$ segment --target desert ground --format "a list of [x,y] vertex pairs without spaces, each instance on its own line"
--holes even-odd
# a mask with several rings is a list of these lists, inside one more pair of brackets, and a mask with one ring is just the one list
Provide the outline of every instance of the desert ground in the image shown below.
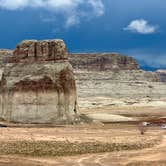
[[[96,121],[88,124],[84,123],[67,126],[53,126],[31,125],[7,124],[8,127],[0,127],[0,166],[75,166],[150,166],[166,166],[166,160],[165,156],[166,152],[166,130],[160,128],[160,119],[163,123],[164,118],[166,117],[165,106],[160,104],[160,106],[153,104],[148,105],[112,106],[103,106],[96,108],[88,108],[80,109],[80,113],[84,114],[99,113],[119,115],[127,117],[132,117],[134,120],[130,122],[125,122],[103,123]],[[138,123],[145,120],[150,121],[152,125],[148,126],[144,135],[141,135],[138,129]],[[0,123],[4,125],[4,122]]]

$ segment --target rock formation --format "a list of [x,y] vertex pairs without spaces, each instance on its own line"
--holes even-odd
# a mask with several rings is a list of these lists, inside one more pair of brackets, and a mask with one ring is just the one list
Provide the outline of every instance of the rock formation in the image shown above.
[[78,54],[70,54],[70,60],[75,70],[75,73],[77,85],[79,101],[79,106],[83,108],[95,107],[99,107],[103,105],[117,105],[127,103],[125,104],[131,103],[140,102],[144,101],[166,99],[166,84],[161,82],[161,77],[155,72],[149,72],[139,69],[139,66],[136,61],[132,58],[113,53],[109,53],[105,54],[101,53],[89,54],[88,53],[84,54]]
[[[1,89],[2,99],[1,97],[2,105],[0,116],[13,121],[17,121],[21,119],[24,122],[54,123],[73,120],[75,114],[77,101],[76,100],[76,91],[72,68],[68,61],[68,55],[64,43],[58,40],[59,41],[25,41],[18,45],[16,49],[13,52],[14,56],[11,56],[12,50],[3,55],[3,69],[6,63],[5,71],[1,70],[0,77],[2,77]],[[133,103],[143,101],[166,99],[166,84],[162,82],[166,75],[162,72],[148,72],[139,69],[139,66],[135,59],[115,53],[90,53],[75,54],[69,54],[69,59],[74,68],[74,74],[75,72],[79,101],[79,106],[84,107],[98,107],[102,105],[110,105],[126,103]],[[10,57],[4,59],[6,56]]]
[[12,56],[13,55],[13,51],[12,50],[8,50],[4,49],[2,50],[0,50],[0,85],[1,83],[2,76],[3,74],[4,68],[7,62],[6,63],[6,58]]
[[166,82],[166,70],[157,70],[156,72],[159,76],[161,81],[164,82]]
[[6,65],[7,61],[6,63],[6,58],[9,57],[13,56],[13,51],[12,50],[2,49],[4,50],[0,50],[0,68],[1,68]]
[[7,63],[2,76],[0,87],[0,117],[5,120],[12,122],[29,123],[50,123],[59,124],[70,123],[74,121],[77,112],[76,108],[77,102],[76,88],[74,76],[72,67],[68,61],[68,55],[66,51],[66,46],[62,40],[45,40],[43,41],[30,40],[24,41],[17,45],[12,57],[7,57],[5,60]]
[[72,65],[75,69],[81,69],[79,70],[86,69],[92,71],[110,71],[127,70],[137,70],[139,69],[139,65],[137,63],[132,57],[124,56],[121,55],[116,53],[86,53],[82,54],[78,53],[79,54],[70,54],[70,61]]

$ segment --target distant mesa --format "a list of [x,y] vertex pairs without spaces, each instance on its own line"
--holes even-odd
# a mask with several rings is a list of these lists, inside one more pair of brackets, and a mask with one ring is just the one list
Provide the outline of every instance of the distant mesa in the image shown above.
[[72,65],[75,69],[86,69],[92,71],[108,71],[127,70],[137,70],[139,69],[139,65],[138,64],[133,57],[123,56],[117,53],[80,53],[76,53],[74,54],[70,54],[70,61]]

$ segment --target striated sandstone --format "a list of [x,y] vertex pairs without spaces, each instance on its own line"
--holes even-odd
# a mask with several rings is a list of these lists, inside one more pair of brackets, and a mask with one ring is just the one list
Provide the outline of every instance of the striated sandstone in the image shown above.
[[[166,98],[166,84],[161,82],[163,80],[159,72],[147,72],[139,69],[139,66],[136,61],[132,58],[113,53],[98,53],[90,54],[87,53],[83,54],[69,54],[70,63],[74,66],[79,100],[79,106],[84,107],[99,107],[103,105],[120,105],[145,101],[158,100],[162,100]],[[59,75],[61,70],[62,70],[68,66],[71,72],[68,76],[72,76],[72,69],[69,63],[65,45],[58,46],[61,41],[51,41],[38,41],[24,41],[20,44],[17,47],[12,58],[6,58],[5,61],[9,63],[6,67],[5,72],[0,72],[0,76],[4,75],[7,79],[8,84],[7,89],[14,87],[13,91],[29,93],[29,88],[32,91],[37,91],[41,94],[37,96],[46,96],[53,91],[55,87],[64,87],[61,89],[66,89],[68,86],[68,82],[58,78],[63,78],[66,74]],[[35,106],[41,105],[45,105],[46,109],[51,109],[46,104],[42,104],[42,102],[48,103],[52,101],[51,105],[58,105],[52,100],[42,99],[38,97],[34,99],[30,97],[25,103],[28,107],[36,102]],[[66,90],[71,94],[74,91],[73,95],[75,100],[75,90],[71,90],[69,89],[75,89],[73,82],[73,87]],[[16,77],[15,75],[19,75],[18,82],[14,85],[12,84]],[[60,85],[58,84],[66,82],[67,86]],[[50,48],[50,42],[55,44],[51,44],[53,48]],[[45,90],[48,92],[39,92]],[[74,106],[71,110],[75,110]],[[64,103],[63,101],[59,103]]]
[[139,65],[137,63],[132,57],[124,56],[121,55],[116,53],[85,53],[83,54],[77,53],[73,54],[70,54],[70,61],[72,65],[75,69],[85,70],[86,69],[90,71],[109,71],[128,70],[137,70],[139,69]]
[[0,117],[5,120],[12,122],[29,123],[50,123],[59,124],[70,123],[74,121],[77,113],[77,107],[76,109],[77,101],[76,88],[74,76],[72,67],[68,61],[68,55],[66,51],[66,46],[62,40],[51,40],[39,41],[34,40],[30,41],[24,41],[19,44],[14,51],[14,55],[6,60],[8,63],[5,68],[2,76],[0,88]]
[[12,55],[13,57],[13,51],[11,50],[4,49],[0,50],[0,68],[2,68],[6,65],[7,61],[7,58],[11,57]]
[[4,70],[4,68],[7,62],[7,58],[11,57],[13,55],[13,51],[12,50],[2,49],[0,51],[0,83],[1,85],[1,81]]
[[17,62],[28,62],[33,61],[31,62],[37,61],[35,62],[52,61],[63,60],[68,59],[68,55],[66,49],[66,47],[63,41],[61,40],[46,40],[42,41],[32,40],[26,40],[17,45],[17,46],[13,53],[14,55],[13,57],[8,59],[9,64],[10,63]]
[[79,106],[82,108],[100,107],[108,105],[119,105],[136,103],[140,103],[145,100],[145,101],[158,100],[166,100],[166,84],[162,82],[161,76],[155,72],[150,72],[144,71],[139,69],[139,66],[136,61],[132,58],[113,53],[97,53],[91,54],[85,53],[87,54],[70,54],[70,60],[75,70],[75,73],[78,91],[79,102]]
[[158,79],[156,76],[156,74],[152,72],[148,72],[140,70],[122,70],[118,72],[108,71],[101,72],[95,71],[76,70],[75,73],[76,80],[77,84],[77,90],[79,101],[79,105],[81,108],[85,108],[98,107],[109,105],[120,105],[132,103],[141,103],[143,99],[144,100],[148,101],[155,100],[164,100],[165,102],[166,96],[166,84],[162,82],[157,81]]
[[166,70],[157,70],[156,72],[159,76],[162,82],[166,82]]
[[79,106],[83,108],[99,107],[105,105],[121,105],[130,103],[134,103],[141,102],[144,100],[148,101],[151,100],[162,100],[166,99],[166,84],[161,82],[161,77],[157,73],[144,71],[139,69],[139,66],[136,61],[132,58],[113,53],[97,53],[91,54],[85,53],[87,54],[70,54],[70,60],[75,70],[75,73],[78,91],[79,102]]

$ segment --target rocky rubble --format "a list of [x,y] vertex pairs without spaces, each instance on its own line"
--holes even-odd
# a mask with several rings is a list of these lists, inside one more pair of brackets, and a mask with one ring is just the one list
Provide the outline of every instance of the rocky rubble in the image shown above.
[[72,67],[68,61],[68,55],[66,51],[66,46],[62,40],[40,41],[32,40],[30,41],[24,41],[19,44],[16,48],[13,53],[14,55],[5,59],[7,63],[2,74],[1,82],[0,87],[0,117],[5,120],[12,122],[29,123],[50,123],[59,124],[70,123],[74,121],[77,113],[77,98],[75,81]]

